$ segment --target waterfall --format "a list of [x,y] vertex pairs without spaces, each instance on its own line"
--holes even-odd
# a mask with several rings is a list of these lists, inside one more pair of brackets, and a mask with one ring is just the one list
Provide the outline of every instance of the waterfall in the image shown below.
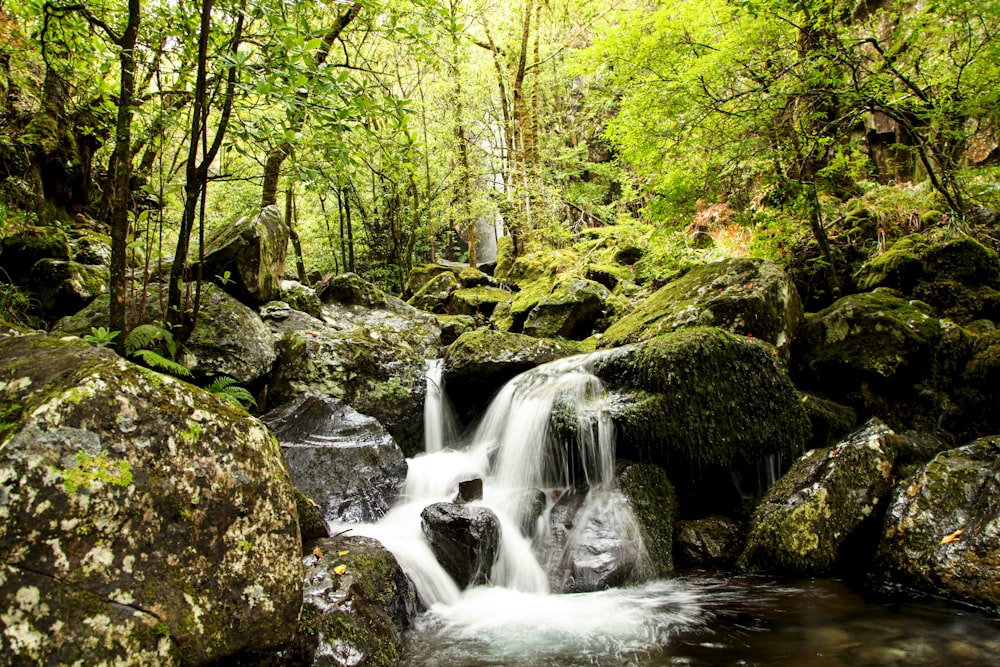
[[[600,352],[554,361],[516,376],[499,391],[473,432],[460,440],[453,425],[441,381],[441,363],[428,363],[425,415],[426,452],[408,460],[408,477],[398,502],[377,525],[350,525],[351,530],[379,539],[396,556],[427,609],[419,626],[449,646],[463,645],[473,635],[490,644],[490,651],[574,650],[581,647],[581,632],[587,633],[588,652],[605,655],[610,664],[625,664],[621,658],[656,642],[664,642],[678,623],[696,623],[701,609],[681,583],[659,581],[628,588],[616,587],[638,580],[645,552],[638,522],[614,480],[615,436],[607,391],[591,370]],[[421,528],[421,510],[434,503],[455,501],[459,482],[476,478],[483,480],[483,499],[469,502],[469,506],[490,508],[500,525],[500,542],[488,585],[460,590],[436,559]],[[419,664],[449,664],[442,656],[432,652]],[[467,664],[457,656],[453,664]],[[470,646],[473,653],[485,648]]]

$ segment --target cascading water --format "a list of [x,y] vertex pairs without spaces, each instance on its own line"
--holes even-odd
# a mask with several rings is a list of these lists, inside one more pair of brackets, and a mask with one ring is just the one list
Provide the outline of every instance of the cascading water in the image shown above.
[[[700,622],[700,606],[681,583],[659,581],[626,588],[608,588],[638,579],[645,554],[637,522],[614,480],[614,429],[605,388],[591,371],[596,355],[583,355],[546,364],[515,377],[499,392],[473,433],[461,443],[448,425],[447,399],[442,390],[440,365],[429,364],[426,417],[426,453],[410,459],[406,485],[398,502],[378,524],[351,528],[381,541],[393,553],[415,585],[426,611],[419,620],[420,631],[436,636],[435,645],[454,651],[453,664],[468,664],[462,656],[494,654],[502,665],[508,659],[553,652],[554,664],[566,664],[564,652],[582,650],[588,664],[623,664],[624,657],[664,643],[676,626]],[[459,481],[483,479],[483,499],[469,504],[491,508],[500,523],[500,544],[488,586],[461,590],[437,561],[421,529],[421,511],[430,504],[454,501]],[[421,659],[415,650],[412,664],[449,664],[440,649]]]

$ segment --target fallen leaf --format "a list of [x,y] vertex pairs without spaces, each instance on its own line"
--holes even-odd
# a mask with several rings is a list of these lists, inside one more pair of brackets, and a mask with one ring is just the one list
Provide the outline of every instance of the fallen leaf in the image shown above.
[[349,554],[349,550],[341,550],[338,555],[342,557],[343,556],[345,556]]
[[940,541],[939,545],[944,545],[949,544],[955,541],[959,540],[960,535],[964,532],[962,528],[947,535]]
[[318,558],[323,558],[324,555],[322,551],[319,547],[315,547],[313,551],[312,554]]
[[305,498],[308,503],[315,507],[318,507],[318,505],[315,501],[310,498],[303,496]]
[[341,565],[337,565],[334,569],[334,573],[338,575],[342,575],[346,572],[347,566],[343,564],[339,564]]

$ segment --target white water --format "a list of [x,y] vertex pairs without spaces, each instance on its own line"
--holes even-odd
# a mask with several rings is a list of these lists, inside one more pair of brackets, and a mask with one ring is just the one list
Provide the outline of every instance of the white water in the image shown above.
[[[561,584],[556,572],[580,551],[579,540],[611,536],[614,548],[601,553],[582,552],[599,567],[611,560],[635,563],[637,573],[644,553],[638,524],[614,482],[614,430],[606,394],[598,378],[590,372],[595,355],[585,355],[552,362],[517,376],[501,390],[472,434],[463,444],[454,434],[441,381],[441,366],[429,365],[425,427],[426,453],[410,459],[407,480],[400,500],[377,525],[350,526],[351,530],[380,540],[394,555],[415,585],[421,601],[428,610],[417,625],[445,644],[475,639],[475,653],[517,656],[519,651],[536,652],[542,647],[578,647],[584,655],[618,658],[665,642],[672,628],[696,622],[700,612],[696,601],[682,584],[662,581],[592,593],[559,595],[550,593],[550,581]],[[422,533],[420,512],[431,503],[454,501],[459,481],[477,478],[484,480],[484,499],[475,503],[491,508],[501,523],[501,544],[489,586],[460,591],[436,560]],[[556,500],[562,497],[579,504],[576,514],[563,524],[548,522]]]

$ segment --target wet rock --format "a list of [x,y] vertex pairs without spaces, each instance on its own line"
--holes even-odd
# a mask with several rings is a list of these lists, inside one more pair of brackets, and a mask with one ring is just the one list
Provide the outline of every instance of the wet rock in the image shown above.
[[318,505],[296,488],[294,492],[301,536],[303,544],[313,540],[330,536],[329,528],[321,513]]
[[454,502],[461,504],[471,502],[478,500],[482,500],[483,496],[483,481],[480,477],[475,479],[463,480],[458,483],[458,491],[457,496]]
[[581,278],[558,282],[551,292],[539,300],[529,312],[522,327],[522,333],[543,338],[554,338],[558,337],[577,340],[585,338],[594,332],[597,321],[605,311],[605,304],[611,293],[602,284]]
[[[280,336],[277,345],[279,356],[269,386],[269,398],[272,404],[282,404],[309,392],[340,399],[361,413],[375,418],[386,428],[408,456],[422,451],[425,359],[439,356],[441,330],[434,316],[417,310],[355,276],[330,277],[316,290],[324,300],[321,321],[293,310],[270,309],[266,320],[274,333]],[[332,300],[337,295],[346,301]]]
[[554,593],[577,593],[597,591],[625,584],[636,573],[644,557],[642,550],[642,529],[624,496],[616,490],[593,489],[589,492],[567,492],[559,498],[550,513],[550,538],[540,559],[549,575],[550,586]]
[[686,567],[728,567],[735,564],[745,545],[746,533],[743,524],[733,519],[718,515],[713,515],[704,518],[678,521],[675,540],[678,563]]
[[859,570],[865,567],[873,552],[877,538],[864,533],[880,520],[880,510],[888,496],[892,483],[892,470],[897,447],[897,436],[884,424],[874,419],[834,447],[811,450],[796,461],[791,468],[767,493],[751,519],[746,547],[740,559],[741,565],[758,569],[809,574],[824,574],[838,569]]
[[441,329],[441,345],[448,346],[453,343],[463,334],[474,330],[476,325],[475,319],[471,316],[455,315],[436,315]]
[[451,503],[436,503],[424,508],[421,513],[422,529],[437,560],[460,588],[489,583],[493,567],[498,555],[500,536],[499,521],[494,513],[486,507]]
[[878,551],[878,563],[890,579],[953,598],[992,607],[1000,604],[1000,459],[1000,435],[978,439],[965,446],[939,453],[935,458],[897,485],[886,517],[884,531]]
[[501,386],[516,375],[541,364],[580,352],[572,343],[540,339],[525,335],[501,332],[488,329],[480,329],[463,334],[445,352],[445,382],[448,393],[454,403],[457,414],[467,416],[483,409],[490,398]]
[[857,415],[854,409],[813,395],[803,395],[803,403],[811,425],[812,437],[808,448],[829,447],[834,445],[852,432],[858,425]]
[[289,237],[289,228],[285,223],[277,206],[268,206],[252,218],[246,217],[223,227],[214,235],[206,241],[203,275],[210,280],[219,280],[223,282],[226,290],[249,305],[257,306],[279,298],[281,277],[284,272],[285,259]]
[[279,299],[294,309],[308,314],[313,317],[319,318],[321,315],[322,303],[314,289],[296,281],[288,280],[283,280],[279,282],[280,288]]
[[654,464],[635,463],[626,465],[617,476],[619,489],[628,501],[639,523],[646,549],[650,569],[653,576],[664,577],[673,573],[673,544],[674,522],[678,512],[677,502],[674,488],[663,468]]
[[304,597],[298,631],[292,645],[284,652],[281,664],[320,665],[331,667],[390,667],[399,663],[402,648],[401,634],[412,625],[416,614],[415,594],[412,586],[391,553],[370,537],[338,536],[333,538],[320,539],[306,545],[302,562],[304,569]]
[[630,313],[608,328],[600,342],[600,347],[607,348],[651,339],[663,333],[686,327],[710,326],[759,339],[774,345],[785,360],[789,358],[792,338],[802,321],[803,306],[792,280],[780,266],[767,260],[741,258],[721,261],[698,267],[660,289]]
[[315,394],[305,394],[266,414],[262,419],[273,431],[287,460],[293,483],[305,496],[316,504],[323,518],[331,522],[375,522],[383,516],[395,499],[406,477],[407,465],[401,451],[387,431],[373,418],[363,415],[336,399]]
[[[231,377],[240,384],[249,384],[259,379],[269,372],[277,357],[276,349],[268,328],[257,314],[213,284],[203,283],[199,320],[185,345],[181,361],[190,369],[196,380],[206,381],[221,376]],[[53,333],[82,336],[88,334],[93,326],[105,326],[108,321],[110,298],[104,294],[78,313],[60,320],[53,329]],[[150,285],[146,297],[148,303],[158,303],[166,298],[166,285]]]
[[301,601],[300,541],[291,482],[278,448],[262,423],[226,402],[188,384],[138,366],[75,338],[58,339],[34,334],[0,340],[0,439],[0,614],[6,620],[0,634],[0,655],[17,655],[30,664],[207,664],[239,652],[272,649],[289,641]]

